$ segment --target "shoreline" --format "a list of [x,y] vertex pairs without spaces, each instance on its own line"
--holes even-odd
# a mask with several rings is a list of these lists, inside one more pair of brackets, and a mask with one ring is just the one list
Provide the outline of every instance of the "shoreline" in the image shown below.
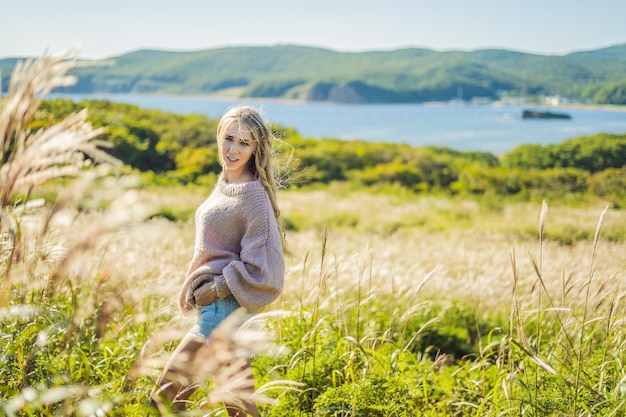
[[558,109],[575,109],[594,110],[611,111],[622,112],[626,112],[626,105],[612,105],[590,104],[565,104],[557,106],[545,106],[543,107]]
[[339,104],[348,105],[413,105],[451,107],[481,107],[485,106],[496,107],[509,107],[553,109],[575,109],[626,112],[626,105],[594,104],[586,104],[574,103],[554,105],[528,103],[524,104],[496,101],[485,103],[457,102],[459,101],[449,102],[444,101],[438,102],[388,102],[366,103],[349,103],[329,101],[309,101],[302,99],[279,98],[257,97],[244,97],[216,94],[184,94],[156,93],[114,92],[74,93],[55,93],[53,92],[49,95],[93,96],[97,95],[120,96],[129,95],[147,97],[176,97],[221,100],[236,102],[238,101],[257,102],[261,101],[273,103],[335,105]]

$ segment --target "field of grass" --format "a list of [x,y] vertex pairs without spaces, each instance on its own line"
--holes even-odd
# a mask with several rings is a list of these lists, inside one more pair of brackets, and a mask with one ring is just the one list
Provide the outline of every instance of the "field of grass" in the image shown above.
[[[329,191],[287,192],[280,194],[285,219],[291,226],[285,291],[265,315],[258,316],[264,335],[272,339],[253,359],[257,385],[278,403],[260,407],[267,416],[554,415],[620,415],[625,406],[622,285],[626,272],[625,212],[595,208],[543,207],[528,203],[490,204],[430,197],[359,194]],[[182,317],[175,306],[177,293],[192,252],[193,226],[190,215],[209,189],[123,190],[132,181],[107,181],[75,203],[54,215],[46,233],[39,233],[46,206],[20,215],[23,244],[20,261],[4,273],[1,348],[2,407],[7,415],[145,415],[150,412],[147,396],[162,364],[177,340],[192,324],[193,318]],[[207,373],[205,389],[195,394],[195,406],[217,416],[221,407],[210,405],[211,379]],[[150,214],[165,211],[185,214],[178,221]],[[94,212],[83,207],[108,207]]]
[[[261,415],[277,417],[300,416],[620,416],[626,413],[625,327],[624,282],[626,275],[626,212],[597,201],[573,206],[560,202],[539,204],[488,199],[468,200],[411,194],[352,191],[333,185],[324,190],[284,191],[279,194],[291,256],[287,260],[285,291],[267,312],[249,319],[238,332],[233,329],[247,317],[235,315],[178,375],[200,385],[187,415],[224,416],[223,399],[241,398],[239,374],[226,371],[220,364],[252,357]],[[22,124],[37,111],[37,95],[46,92],[46,82],[65,86],[63,58],[25,66],[0,112],[0,413],[9,416],[157,416],[147,397],[163,364],[194,320],[179,313],[175,301],[193,250],[192,213],[211,190],[207,187],[141,187],[141,181],[118,170],[94,140],[98,135],[80,113],[42,131],[26,132]]]

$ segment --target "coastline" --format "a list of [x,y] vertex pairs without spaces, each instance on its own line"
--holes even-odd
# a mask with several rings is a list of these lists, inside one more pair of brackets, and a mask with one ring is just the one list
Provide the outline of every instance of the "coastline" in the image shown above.
[[[256,102],[260,101],[274,103],[301,104],[317,104],[321,105],[326,104],[334,105],[338,104],[353,105],[395,105],[404,104],[421,105],[431,107],[453,107],[482,107],[486,106],[497,107],[505,107],[509,106],[530,108],[561,109],[565,110],[570,109],[595,110],[622,112],[626,112],[626,105],[594,104],[571,103],[555,105],[530,103],[522,104],[516,104],[499,101],[494,101],[486,103],[477,103],[456,101],[450,102],[443,101],[439,102],[416,102],[412,103],[400,102],[360,103],[348,103],[329,101],[310,101],[302,99],[267,97],[254,97],[240,96],[225,94],[184,94],[180,93],[176,94],[166,93],[145,93],[127,92],[123,93],[101,92],[93,93],[71,93],[70,95],[81,96],[103,95],[112,96],[121,96],[130,95],[142,97],[173,97],[192,98],[216,100]],[[68,93],[57,93],[60,95],[68,95]],[[55,95],[54,92],[49,95]]]
[[[145,108],[183,114],[195,113],[218,119],[228,107],[241,104],[248,104],[259,108],[272,123],[295,129],[301,136],[311,138],[333,138],[345,140],[357,139],[366,141],[404,143],[413,146],[442,146],[461,151],[482,151],[497,154],[506,153],[518,144],[533,143],[543,144],[556,143],[573,137],[591,135],[599,133],[626,134],[625,107],[613,107],[609,110],[604,110],[605,106],[577,105],[570,104],[557,107],[573,113],[573,119],[565,122],[535,123],[516,123],[521,117],[521,113],[528,103],[485,102],[477,103],[438,103],[432,106],[425,103],[401,104],[374,104],[360,105],[296,100],[235,97],[231,94],[200,94],[194,95],[115,93],[93,94],[57,94],[58,98],[69,98],[76,101],[99,99],[132,104]],[[541,106],[543,110],[556,110],[557,106]],[[582,117],[575,115],[582,112],[589,113]]]
[[570,104],[564,104],[556,106],[544,106],[548,108],[561,109],[575,109],[594,110],[611,111],[622,112],[626,112],[626,105],[611,105],[589,104],[579,104],[574,103]]

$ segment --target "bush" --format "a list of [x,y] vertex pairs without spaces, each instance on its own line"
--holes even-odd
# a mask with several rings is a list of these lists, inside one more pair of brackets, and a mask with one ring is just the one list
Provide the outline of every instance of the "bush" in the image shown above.
[[541,169],[564,168],[574,168],[593,173],[602,171],[611,168],[620,168],[626,166],[626,135],[597,134],[592,136],[574,138],[561,143],[543,146],[532,144],[518,146],[503,157],[503,165],[512,169]]
[[353,416],[368,417],[391,417],[414,416],[414,409],[409,406],[412,402],[410,390],[401,378],[392,378],[388,379],[378,378],[372,378],[351,383],[328,389],[316,399],[314,410],[317,417],[349,417]]
[[524,193],[530,193],[538,195],[549,195],[553,198],[565,196],[572,193],[583,193],[587,191],[589,174],[584,171],[573,168],[557,168],[545,170],[529,169],[514,169],[498,168],[486,169],[476,166],[471,166],[460,173],[459,178],[451,187],[452,191],[483,195],[514,195]]

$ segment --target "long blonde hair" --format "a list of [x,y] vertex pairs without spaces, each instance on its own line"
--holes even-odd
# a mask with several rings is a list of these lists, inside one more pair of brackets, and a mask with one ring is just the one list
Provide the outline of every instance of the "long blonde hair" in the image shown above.
[[255,151],[248,163],[251,171],[264,187],[267,193],[280,230],[283,252],[288,253],[286,245],[284,226],[280,217],[281,213],[278,206],[277,195],[277,191],[279,178],[277,174],[278,170],[277,162],[274,156],[273,142],[277,139],[269,125],[262,117],[257,110],[249,106],[238,106],[230,109],[224,114],[218,124],[217,131],[217,136],[218,140],[222,140],[227,129],[233,121],[238,122],[240,126],[248,129],[251,133],[256,145]]

